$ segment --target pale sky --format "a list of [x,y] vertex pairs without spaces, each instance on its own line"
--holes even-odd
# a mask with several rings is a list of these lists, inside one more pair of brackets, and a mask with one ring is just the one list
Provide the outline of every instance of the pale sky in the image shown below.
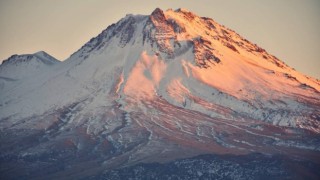
[[157,6],[165,10],[169,8],[176,9],[180,7],[186,8],[200,16],[204,16],[209,17],[235,31],[250,41],[257,44],[292,67],[303,73],[320,79],[320,0],[196,0],[92,0],[0,0],[0,62],[13,54],[28,54],[43,50],[60,60],[64,60],[93,37],[97,35],[109,25],[118,21],[127,14],[142,14],[149,15]]

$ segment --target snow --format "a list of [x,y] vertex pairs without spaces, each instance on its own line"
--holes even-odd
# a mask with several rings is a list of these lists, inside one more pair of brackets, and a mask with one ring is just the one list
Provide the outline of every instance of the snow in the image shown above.
[[[35,138],[49,140],[35,142],[35,146],[29,147],[20,153],[28,156],[30,151],[40,158],[42,151],[46,153],[53,147],[58,147],[63,149],[65,140],[79,153],[105,158],[96,162],[103,167],[117,167],[121,164],[130,165],[141,162],[159,162],[203,154],[240,154],[256,152],[267,154],[291,154],[298,157],[302,154],[310,154],[312,158],[314,151],[319,151],[318,134],[320,133],[319,110],[319,81],[296,72],[274,57],[230,30],[210,19],[199,17],[184,9],[176,11],[170,10],[164,12],[157,10],[152,16],[128,15],[117,23],[110,26],[99,35],[91,40],[64,62],[58,62],[44,52],[39,52],[32,55],[15,56],[10,60],[0,66],[0,131],[18,132],[28,130],[32,132],[45,132]],[[204,175],[198,172],[199,177]]]
[[[176,11],[170,10],[165,11],[157,10],[151,16],[133,15],[128,15],[117,23],[109,27],[98,36],[90,41],[65,61],[60,63],[49,55],[41,51],[31,55],[16,56],[8,63],[3,63],[0,67],[0,119],[11,118],[11,122],[0,122],[4,127],[8,127],[24,119],[63,109],[74,103],[82,103],[87,105],[79,112],[79,117],[97,110],[113,106],[115,102],[122,105],[121,109],[128,112],[140,110],[146,114],[150,107],[146,106],[145,101],[155,101],[160,98],[176,106],[202,113],[212,117],[228,119],[234,121],[249,118],[281,126],[300,127],[320,133],[319,126],[313,127],[302,123],[309,120],[308,115],[316,111],[319,101],[319,81],[303,75],[288,67],[282,62],[253,44],[247,41],[239,35],[210,19],[200,17],[186,10],[181,9]],[[220,61],[202,59],[208,52]],[[206,68],[199,65],[202,60],[206,62]],[[308,103],[316,105],[309,106]]]
[[38,52],[33,54],[16,55],[12,56],[6,60],[4,60],[0,67],[0,89],[2,93],[9,91],[13,88],[17,86],[22,82],[29,78],[32,78],[36,76],[42,76],[46,71],[59,63],[60,62],[44,52]]
[[129,96],[138,99],[152,99],[156,92],[155,88],[159,86],[159,83],[166,69],[166,66],[163,61],[160,61],[156,55],[150,57],[146,52],[141,53],[141,58],[135,65],[132,69],[128,79],[124,88],[124,93]]

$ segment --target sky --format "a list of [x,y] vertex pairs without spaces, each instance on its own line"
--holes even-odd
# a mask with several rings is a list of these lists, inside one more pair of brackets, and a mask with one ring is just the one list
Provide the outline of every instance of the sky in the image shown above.
[[188,9],[198,15],[201,16],[209,17],[235,31],[250,41],[257,44],[286,63],[286,64],[307,75],[320,79],[320,0],[314,0],[197,0],[85,0],[0,0],[0,62],[6,59],[13,54],[30,54],[43,50],[60,60],[65,60],[74,52],[92,38],[96,36],[109,25],[118,21],[127,14],[142,14],[149,15],[157,7],[165,10],[170,8],[175,9],[182,7]]

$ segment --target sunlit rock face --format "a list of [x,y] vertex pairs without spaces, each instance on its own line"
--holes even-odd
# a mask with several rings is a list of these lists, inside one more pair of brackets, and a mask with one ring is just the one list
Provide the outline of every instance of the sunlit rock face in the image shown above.
[[258,179],[269,177],[273,179],[289,179],[293,177],[312,179],[319,179],[320,139],[320,84],[318,80],[306,76],[294,70],[263,49],[245,39],[235,32],[219,24],[210,18],[200,17],[185,9],[167,10],[156,9],[149,16],[139,15],[128,15],[93,38],[64,62],[59,62],[43,51],[30,55],[14,55],[0,66],[0,160],[1,164],[0,177],[18,179],[53,179],[67,176],[76,179],[167,179],[171,178],[190,179]]

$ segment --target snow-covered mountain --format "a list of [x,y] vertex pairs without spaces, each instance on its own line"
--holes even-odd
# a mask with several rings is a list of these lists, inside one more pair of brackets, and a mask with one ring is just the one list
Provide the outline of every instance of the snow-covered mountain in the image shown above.
[[42,76],[42,74],[46,73],[47,69],[48,69],[60,62],[45,52],[39,50],[39,52],[32,54],[17,55],[13,55],[6,60],[3,61],[0,67],[0,89],[2,93],[9,91],[15,86],[29,78],[32,78],[37,75]]
[[13,55],[6,60],[4,60],[0,67],[1,69],[0,74],[3,78],[4,77],[15,79],[23,79],[27,78],[31,76],[39,71],[44,68],[48,68],[60,62],[45,52],[43,51],[39,51],[39,52],[32,54],[17,55]]
[[[0,97],[1,161],[7,166],[17,163],[22,167],[33,166],[25,171],[15,170],[11,171],[2,170],[8,177],[35,173],[43,178],[52,178],[76,172],[74,178],[87,177],[99,174],[99,178],[106,177],[110,178],[109,170],[122,167],[135,167],[140,163],[150,163],[154,162],[169,163],[182,159],[204,154],[227,155],[249,155],[253,153],[288,156],[294,166],[305,166],[302,162],[315,163],[313,167],[319,167],[320,152],[320,84],[319,80],[301,74],[261,48],[245,39],[235,32],[219,24],[210,18],[200,17],[185,9],[163,11],[157,8],[149,16],[139,15],[128,15],[93,38],[64,62],[60,62],[43,52],[30,55],[12,56],[0,66]],[[305,169],[314,176],[320,176],[310,168]],[[199,177],[206,172],[194,171]],[[254,174],[245,178],[258,178]],[[64,167],[53,170],[53,166]],[[42,166],[42,173],[36,170]],[[237,178],[227,176],[223,178]]]

